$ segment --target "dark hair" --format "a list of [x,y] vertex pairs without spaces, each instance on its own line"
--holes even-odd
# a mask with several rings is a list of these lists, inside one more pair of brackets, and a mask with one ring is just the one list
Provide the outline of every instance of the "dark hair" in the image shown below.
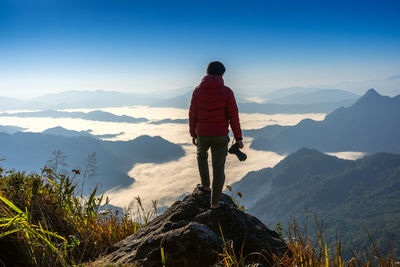
[[224,66],[221,62],[217,61],[212,61],[214,62],[210,62],[207,67],[207,74],[212,74],[221,76],[223,75],[225,71],[225,67]]

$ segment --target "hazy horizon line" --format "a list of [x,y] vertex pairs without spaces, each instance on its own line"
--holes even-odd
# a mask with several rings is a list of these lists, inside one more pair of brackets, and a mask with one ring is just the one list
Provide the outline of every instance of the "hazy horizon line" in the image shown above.
[[[147,91],[145,92],[135,90],[127,91],[129,90],[107,89],[94,89],[90,88],[80,89],[64,89],[53,91],[47,91],[39,94],[35,96],[30,96],[20,97],[19,95],[24,93],[20,93],[17,97],[16,94],[0,92],[0,97],[4,97],[13,98],[18,100],[27,101],[32,100],[36,98],[48,95],[55,95],[70,92],[103,92],[127,94],[140,95],[144,96],[156,93],[165,93],[173,91],[182,91],[174,96],[178,96],[188,92],[192,88],[194,88],[198,85],[186,86],[172,88],[164,89],[145,90]],[[357,83],[376,82],[389,81],[393,80],[398,79],[400,80],[400,75],[393,75],[384,79],[376,80],[350,80],[342,81],[337,83],[329,84],[315,84],[299,86],[293,85],[294,86],[289,86],[265,88],[239,88],[233,91],[241,91],[238,93],[248,97],[259,97],[254,92],[263,90],[263,93],[269,93],[280,90],[284,89],[299,88],[306,88],[326,90],[326,89],[345,90],[343,91],[353,92],[355,90],[341,88],[340,84],[351,83]],[[379,88],[370,87],[365,89],[365,91],[371,88],[379,90]],[[243,94],[243,91],[248,91],[252,92],[248,94]],[[22,88],[21,92],[25,92],[30,91],[29,89],[23,90]]]

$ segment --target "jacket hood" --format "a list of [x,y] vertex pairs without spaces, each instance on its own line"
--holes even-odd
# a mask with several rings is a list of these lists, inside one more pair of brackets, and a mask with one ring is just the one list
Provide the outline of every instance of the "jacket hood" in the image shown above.
[[224,82],[222,76],[216,75],[206,74],[208,75],[204,76],[200,83],[198,87],[206,89],[213,89],[224,86]]

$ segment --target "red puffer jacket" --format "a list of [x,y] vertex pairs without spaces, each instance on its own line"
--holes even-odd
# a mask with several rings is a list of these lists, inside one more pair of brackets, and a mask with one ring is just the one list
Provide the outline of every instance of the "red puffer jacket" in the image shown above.
[[235,138],[241,138],[242,134],[239,120],[238,111],[235,98],[232,90],[224,85],[224,82],[221,76],[207,74],[193,92],[189,112],[189,119],[190,133],[192,137],[201,136],[217,136],[226,135],[230,132],[228,126],[230,125]]

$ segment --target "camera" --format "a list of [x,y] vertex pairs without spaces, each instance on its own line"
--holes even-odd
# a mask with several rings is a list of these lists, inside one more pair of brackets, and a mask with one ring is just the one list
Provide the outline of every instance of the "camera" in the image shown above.
[[240,150],[239,145],[238,143],[234,143],[229,149],[228,152],[231,154],[235,154],[239,160],[240,161],[245,161],[247,159],[247,155],[241,151]]

